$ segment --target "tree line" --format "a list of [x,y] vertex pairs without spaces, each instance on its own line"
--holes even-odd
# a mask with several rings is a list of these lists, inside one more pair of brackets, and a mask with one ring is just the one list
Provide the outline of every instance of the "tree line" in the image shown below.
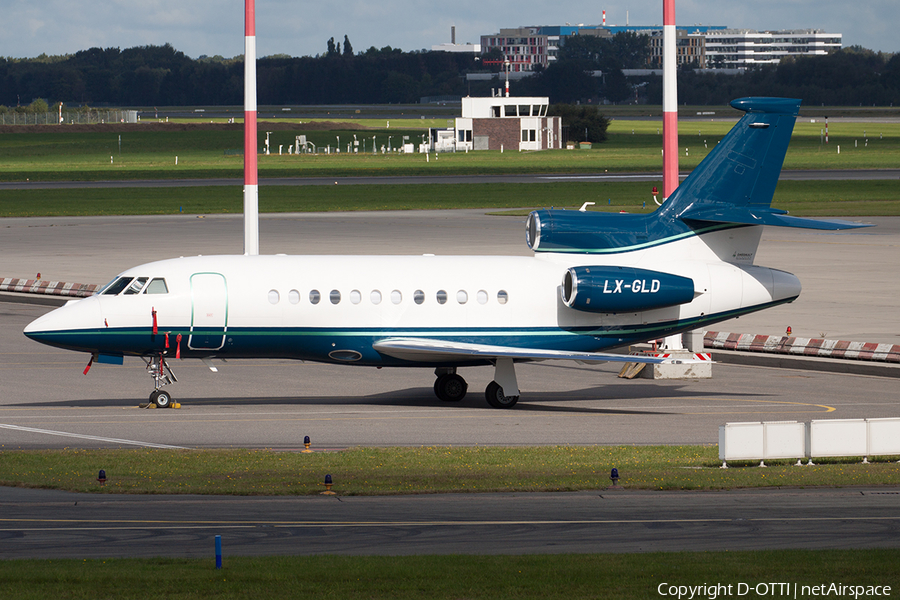
[[[157,106],[240,105],[243,100],[243,60],[241,56],[229,59],[218,56],[192,59],[168,45],[127,48],[93,48],[70,55],[24,59],[0,58],[0,110],[38,111],[61,102],[71,105]],[[257,59],[258,99],[261,104],[353,104],[415,103],[425,96],[487,96],[498,81],[467,81],[467,73],[501,70],[503,65],[489,63],[503,56],[418,51],[408,52],[389,47],[355,52],[346,35],[342,43],[330,38],[322,55],[299,57],[279,55]],[[853,46],[823,57],[789,57],[776,66],[752,68],[742,75],[719,75],[687,66],[679,71],[679,103],[719,106],[737,97],[766,95],[802,98],[806,104],[847,105],[900,105],[900,54],[885,54]],[[567,39],[554,64],[514,83],[514,95],[549,96],[551,103],[643,102],[661,104],[662,84],[660,77],[626,78],[621,69],[643,68],[649,55],[648,36],[625,33],[606,39],[581,36]]]

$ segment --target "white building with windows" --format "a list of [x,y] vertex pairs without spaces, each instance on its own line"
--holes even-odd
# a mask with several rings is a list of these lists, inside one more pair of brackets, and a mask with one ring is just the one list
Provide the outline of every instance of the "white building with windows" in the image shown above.
[[462,97],[462,106],[461,117],[456,119],[456,146],[457,150],[529,150],[557,149],[562,147],[562,121],[560,117],[548,116],[549,97],[498,97]]
[[744,68],[756,65],[767,65],[778,64],[781,59],[787,56],[823,56],[842,48],[842,33],[828,33],[815,29],[771,31],[755,31],[747,29],[708,30],[705,35],[706,66],[728,68]]
[[454,152],[474,150],[491,150],[522,151],[556,149],[564,147],[562,117],[548,115],[549,97],[514,97],[496,96],[492,97],[462,97],[461,116],[455,119],[453,128],[430,130],[430,148],[437,152]]

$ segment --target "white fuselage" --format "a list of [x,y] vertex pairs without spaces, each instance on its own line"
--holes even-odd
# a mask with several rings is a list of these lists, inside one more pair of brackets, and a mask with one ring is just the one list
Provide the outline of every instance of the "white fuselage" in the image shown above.
[[[67,304],[30,324],[25,333],[45,343],[103,354],[148,354],[177,347],[180,356],[277,357],[392,366],[403,362],[380,355],[371,348],[373,343],[391,337],[441,339],[469,343],[591,352],[668,335],[791,300],[800,293],[799,281],[791,274],[751,265],[759,235],[758,226],[686,238],[654,248],[605,255],[544,253],[532,257],[472,256],[213,256],[180,258],[149,263],[127,270],[119,277],[164,280],[166,293],[153,293],[148,284],[138,293],[103,293]],[[694,299],[686,304],[639,312],[595,313],[568,308],[561,299],[560,287],[567,268],[585,265],[630,266],[690,278],[694,283]],[[609,285],[609,294],[653,294],[652,282],[626,281]],[[720,256],[722,247],[737,248],[730,256]],[[157,334],[150,333],[155,321]]]

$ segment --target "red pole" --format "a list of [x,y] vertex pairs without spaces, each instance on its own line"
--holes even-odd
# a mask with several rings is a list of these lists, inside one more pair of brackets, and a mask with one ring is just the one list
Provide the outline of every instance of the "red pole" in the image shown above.
[[663,36],[663,194],[664,200],[670,196],[679,185],[678,160],[678,135],[677,112],[678,108],[676,70],[676,43],[675,20],[675,5],[674,0],[663,0],[663,19],[664,23]]
[[259,255],[258,227],[258,215],[257,106],[256,59],[255,6],[255,0],[245,0],[245,51],[244,55],[245,77],[244,104],[244,253],[248,255]]

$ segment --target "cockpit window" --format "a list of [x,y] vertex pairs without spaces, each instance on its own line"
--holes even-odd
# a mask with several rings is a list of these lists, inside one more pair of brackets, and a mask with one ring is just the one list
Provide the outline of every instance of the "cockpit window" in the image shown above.
[[123,291],[133,279],[132,277],[120,277],[106,287],[101,293],[104,295],[116,295]]
[[146,288],[145,294],[168,294],[168,289],[164,278],[153,278],[149,283]]
[[132,295],[139,294],[146,284],[148,279],[147,277],[139,277],[134,280],[127,288],[124,293],[126,295]]

